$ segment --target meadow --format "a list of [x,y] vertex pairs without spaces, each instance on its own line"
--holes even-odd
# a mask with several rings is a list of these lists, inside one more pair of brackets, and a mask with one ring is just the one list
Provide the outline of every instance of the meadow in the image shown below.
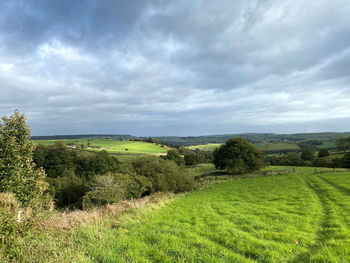
[[[25,254],[31,252],[31,262],[41,261],[58,262],[228,262],[350,262],[350,220],[348,216],[350,212],[350,171],[342,169],[272,167],[255,174],[233,177],[229,180],[187,193],[170,197],[157,204],[147,205],[118,217],[113,216],[101,221],[63,231],[52,230],[36,234],[34,239],[27,238],[21,241],[24,245],[20,254],[23,261],[30,259]],[[199,167],[195,172],[211,170],[210,166]],[[42,253],[47,250],[51,253]]]
[[100,151],[105,150],[110,153],[119,154],[159,154],[166,153],[167,149],[158,145],[151,143],[139,141],[120,140],[106,139],[65,139],[63,140],[37,140],[33,141],[37,144],[46,145],[53,145],[57,141],[61,141],[66,144],[74,144],[79,145],[83,144],[87,147],[83,150],[94,151]]

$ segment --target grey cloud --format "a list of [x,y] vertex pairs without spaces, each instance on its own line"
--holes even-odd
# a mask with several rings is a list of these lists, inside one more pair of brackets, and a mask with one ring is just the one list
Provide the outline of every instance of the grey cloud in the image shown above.
[[322,3],[288,0],[282,2],[270,1],[211,1],[207,0],[189,1],[168,1],[162,0],[132,1],[86,0],[82,1],[12,0],[0,2],[0,113],[8,115],[15,107],[27,114],[34,134],[91,133],[130,133],[138,135],[186,135],[243,132],[274,132],[333,131],[350,130],[345,122],[350,116],[348,95],[350,91],[349,80],[350,19],[348,15],[350,7],[345,0]]

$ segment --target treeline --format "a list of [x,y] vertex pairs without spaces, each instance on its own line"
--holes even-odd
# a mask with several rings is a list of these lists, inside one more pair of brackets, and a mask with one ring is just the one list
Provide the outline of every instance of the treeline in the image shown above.
[[131,136],[132,135],[119,135],[99,134],[85,134],[83,135],[62,135],[42,136],[32,136],[31,139],[34,140],[55,140],[74,139],[108,139],[123,140],[127,140],[135,137]]
[[53,196],[57,206],[65,207],[84,208],[90,207],[94,205],[102,205],[119,201],[124,199],[137,198],[159,191],[170,191],[175,192],[186,191],[192,188],[194,182],[192,177],[188,175],[184,169],[186,165],[192,165],[209,162],[210,158],[207,154],[190,151],[181,152],[184,156],[176,149],[169,150],[167,155],[159,157],[154,156],[139,158],[128,164],[123,164],[118,162],[117,158],[104,151],[96,153],[83,153],[67,147],[60,141],[51,146],[38,145],[34,152],[33,159],[37,167],[43,168],[47,175],[47,182],[49,183],[50,194]]
[[287,166],[308,166],[319,167],[342,168],[350,168],[350,152],[345,153],[344,158],[337,158],[329,159],[323,158],[330,155],[327,149],[321,149],[318,153],[318,155],[315,155],[315,152],[311,150],[305,150],[300,153],[292,152],[286,154],[278,157],[276,156],[272,156],[266,157],[270,165]]

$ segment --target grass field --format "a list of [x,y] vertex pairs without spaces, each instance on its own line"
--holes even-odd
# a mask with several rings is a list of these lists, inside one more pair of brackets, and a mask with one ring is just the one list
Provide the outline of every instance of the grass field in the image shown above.
[[[127,154],[153,154],[166,153],[167,149],[156,144],[138,141],[123,141],[108,139],[77,139],[79,140],[72,139],[60,140],[66,144],[73,143],[78,145],[82,144],[87,145],[90,143],[90,147],[87,147],[86,150],[94,151],[98,151],[105,150],[110,153]],[[53,145],[57,140],[39,140],[34,142],[37,144],[48,145]],[[100,147],[98,149],[93,147]]]
[[[264,173],[268,176],[234,180],[216,184],[201,190],[178,196],[158,206],[146,207],[118,218],[112,217],[97,224],[92,224],[72,230],[35,237],[51,248],[50,253],[43,255],[45,260],[58,262],[75,260],[77,262],[350,262],[350,171],[318,168],[293,168],[274,167]],[[29,240],[27,246],[33,243],[34,249],[38,249],[39,240]],[[41,257],[40,255],[35,255],[32,262]]]
[[185,147],[192,150],[199,149],[205,151],[213,152],[211,151],[213,151],[221,145],[220,143],[209,143],[211,144],[196,145]]

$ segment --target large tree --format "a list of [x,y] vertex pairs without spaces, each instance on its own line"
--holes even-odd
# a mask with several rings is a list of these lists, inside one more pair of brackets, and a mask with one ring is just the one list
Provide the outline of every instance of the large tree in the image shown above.
[[216,168],[222,170],[226,169],[228,173],[240,174],[249,172],[260,169],[265,166],[265,157],[263,153],[258,150],[251,144],[246,140],[242,138],[232,138],[215,150],[213,154],[214,156],[214,164]]
[[21,115],[17,109],[10,118],[3,117],[0,123],[0,192],[6,192],[13,193],[20,202],[25,206],[36,203],[43,200],[44,193],[47,188],[47,184],[44,182],[45,174],[42,169],[35,169],[32,157],[33,155],[34,144],[30,140],[30,129],[26,125],[26,120],[24,115]]

